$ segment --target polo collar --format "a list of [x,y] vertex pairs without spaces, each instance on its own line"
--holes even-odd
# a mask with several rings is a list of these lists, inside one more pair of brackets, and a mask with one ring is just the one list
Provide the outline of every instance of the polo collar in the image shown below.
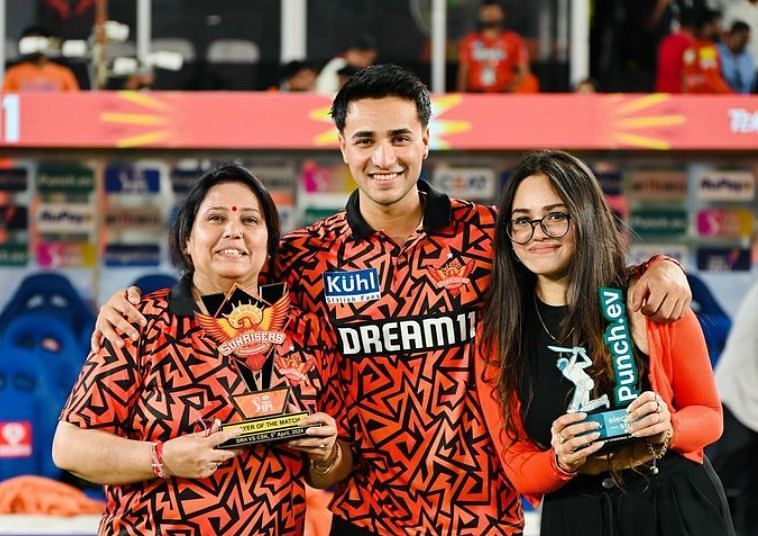
[[[424,231],[429,232],[440,230],[449,224],[451,217],[451,202],[447,195],[435,189],[427,182],[420,179],[417,184],[420,194],[425,197],[423,224]],[[351,229],[354,238],[359,239],[369,238],[375,231],[365,220],[360,212],[359,203],[359,191],[357,190],[350,195],[345,208],[348,223]]]

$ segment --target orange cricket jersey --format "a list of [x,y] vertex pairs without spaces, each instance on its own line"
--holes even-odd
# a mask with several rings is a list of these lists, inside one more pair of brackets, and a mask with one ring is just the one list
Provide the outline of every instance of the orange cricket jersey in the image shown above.
[[523,40],[517,33],[510,31],[504,31],[495,40],[486,38],[477,33],[472,33],[465,37],[461,43],[459,53],[459,61],[468,65],[469,69],[466,86],[469,91],[490,92],[501,92],[506,90],[514,78],[517,66],[529,56]]
[[[166,441],[179,436],[200,431],[199,418],[210,424],[217,418],[223,423],[244,420],[230,397],[249,392],[233,355],[222,355],[216,342],[200,327],[193,314],[194,302],[186,276],[170,293],[165,289],[144,297],[139,308],[148,321],[137,344],[125,338],[125,349],[114,349],[109,343],[97,353],[90,354],[63,410],[61,419],[83,428],[99,429],[127,438],[144,441]],[[153,534],[296,535],[303,534],[306,504],[304,488],[305,455],[275,444],[260,444],[243,448],[241,454],[218,468],[212,476],[200,479],[158,478],[131,484],[106,486],[106,509],[98,533],[133,535]],[[284,342],[274,347],[271,387],[288,385],[299,409],[315,411],[325,355],[311,344],[317,344],[319,338],[302,312],[291,310]]]
[[448,198],[420,180],[419,189],[426,198],[423,225],[401,246],[384,233],[371,229],[359,212],[357,191],[353,193],[344,211],[284,237],[277,269],[287,278],[295,304],[322,317],[331,342],[339,346],[333,361],[341,382],[330,381],[331,387],[343,390],[345,428],[356,455],[354,472],[336,487],[332,510],[338,516],[378,534],[448,534],[453,535],[520,534],[524,525],[519,498],[502,470],[479,403],[474,376],[474,336],[491,273],[495,212],[493,208]]

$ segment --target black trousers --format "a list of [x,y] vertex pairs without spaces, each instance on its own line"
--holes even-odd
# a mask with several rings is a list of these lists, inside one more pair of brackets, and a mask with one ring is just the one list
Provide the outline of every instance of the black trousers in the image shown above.
[[330,534],[330,536],[375,536],[374,533],[364,528],[356,526],[340,517],[335,514],[332,519],[332,524]]
[[734,531],[722,486],[708,460],[702,465],[671,453],[658,462],[659,473],[626,471],[622,472],[623,486],[618,488],[608,474],[593,476],[579,475],[561,489],[546,496],[543,504],[540,536],[734,536]]
[[725,405],[724,408],[724,432],[720,440],[707,451],[713,462],[714,469],[728,491],[735,490],[737,495],[734,514],[735,527],[742,536],[758,536],[758,433],[748,428],[741,423]]

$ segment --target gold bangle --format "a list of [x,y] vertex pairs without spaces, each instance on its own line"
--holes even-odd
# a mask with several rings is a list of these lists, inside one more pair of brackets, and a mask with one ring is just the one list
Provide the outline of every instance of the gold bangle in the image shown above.
[[325,462],[321,463],[314,461],[311,457],[310,462],[310,468],[313,473],[323,476],[332,471],[336,465],[339,459],[341,451],[339,441],[335,442],[331,455]]

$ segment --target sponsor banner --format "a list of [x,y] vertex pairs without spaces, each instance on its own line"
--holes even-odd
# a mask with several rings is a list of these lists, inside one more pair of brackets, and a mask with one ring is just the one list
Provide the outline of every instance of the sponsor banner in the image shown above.
[[118,231],[123,228],[143,230],[158,230],[162,229],[164,224],[162,214],[160,207],[154,206],[139,206],[135,207],[119,206],[109,206],[106,213],[106,225]]
[[597,178],[604,193],[608,196],[619,196],[623,194],[623,182],[621,173],[618,171],[611,171],[601,172],[595,171],[596,178]]
[[90,205],[81,203],[41,203],[37,209],[36,222],[38,232],[43,233],[66,234],[76,233],[77,234],[85,234],[92,231],[94,220],[94,207]]
[[326,218],[343,210],[343,207],[335,208],[307,207],[304,212],[303,219],[303,226],[307,226],[321,219]]
[[28,421],[0,421],[0,458],[27,458],[32,456],[32,424]]
[[160,246],[155,244],[110,244],[105,247],[104,262],[106,267],[131,267],[158,266],[160,263]]
[[170,179],[172,187],[172,191],[177,194],[186,194],[202,174],[202,171],[198,169],[191,169],[175,168],[170,171]]
[[729,272],[738,271],[750,271],[751,267],[751,258],[749,249],[739,247],[727,248],[705,247],[697,249],[697,268],[701,271]]
[[753,173],[749,171],[709,171],[701,174],[697,179],[697,191],[699,199],[710,201],[752,201],[755,196],[755,179]]
[[29,258],[28,246],[25,244],[20,244],[6,243],[4,244],[0,244],[0,266],[15,267],[27,266]]
[[656,235],[675,236],[686,234],[688,223],[688,216],[686,210],[680,209],[638,209],[632,211],[629,217],[629,224],[634,232],[642,236]]
[[662,170],[658,171],[646,170],[628,171],[629,188],[629,192],[635,199],[652,200],[681,201],[685,199],[687,194],[687,173],[683,171]]
[[[270,149],[318,149],[338,146],[338,135],[329,112],[331,98],[319,95],[257,92],[162,92],[101,91],[89,92],[25,93],[1,96],[18,113],[6,114],[6,130],[16,135],[0,140],[0,146],[17,147],[143,148]],[[758,144],[758,97],[744,95],[710,97],[660,94],[590,95],[579,99],[572,95],[503,95],[445,94],[431,96],[434,115],[431,120],[430,145],[434,150],[529,150],[535,147],[563,147],[568,149],[631,150],[754,150]],[[503,117],[519,128],[504,128]],[[224,128],[208,128],[211,123]],[[562,128],[544,128],[559,124]]]
[[705,237],[719,237],[729,238],[748,237],[752,236],[754,223],[754,216],[752,211],[747,209],[724,209],[711,208],[701,210],[697,213],[696,224],[698,235]]
[[645,262],[655,255],[665,255],[678,261],[684,267],[688,265],[689,250],[688,246],[683,244],[633,244],[629,249],[629,255],[628,264],[635,265]]
[[107,193],[132,194],[139,194],[158,193],[160,190],[160,172],[158,169],[146,168],[134,168],[136,167],[117,164],[112,164],[107,167],[105,173],[105,188]]
[[93,170],[88,167],[74,162],[41,162],[37,171],[37,175],[35,180],[36,188],[39,193],[54,193],[59,192],[75,194],[91,193],[94,189],[94,175]]
[[494,170],[487,168],[450,168],[446,166],[436,168],[433,173],[432,183],[441,190],[453,197],[472,200],[492,200],[497,194],[497,178]]
[[5,231],[19,231],[26,230],[28,225],[28,214],[27,207],[23,206],[0,205],[0,230]]
[[0,192],[22,192],[27,189],[28,177],[28,170],[25,168],[0,168]]
[[96,248],[94,244],[89,242],[58,242],[49,241],[39,243],[36,249],[36,258],[37,262],[40,267],[57,269],[58,268],[91,268],[95,266],[96,262]]
[[348,193],[353,191],[356,187],[355,183],[347,166],[343,164],[331,165],[323,165],[314,161],[305,161],[301,167],[300,176],[300,182],[307,193]]
[[289,164],[283,165],[256,165],[252,162],[249,167],[271,192],[294,192],[299,176],[297,171],[294,166]]

